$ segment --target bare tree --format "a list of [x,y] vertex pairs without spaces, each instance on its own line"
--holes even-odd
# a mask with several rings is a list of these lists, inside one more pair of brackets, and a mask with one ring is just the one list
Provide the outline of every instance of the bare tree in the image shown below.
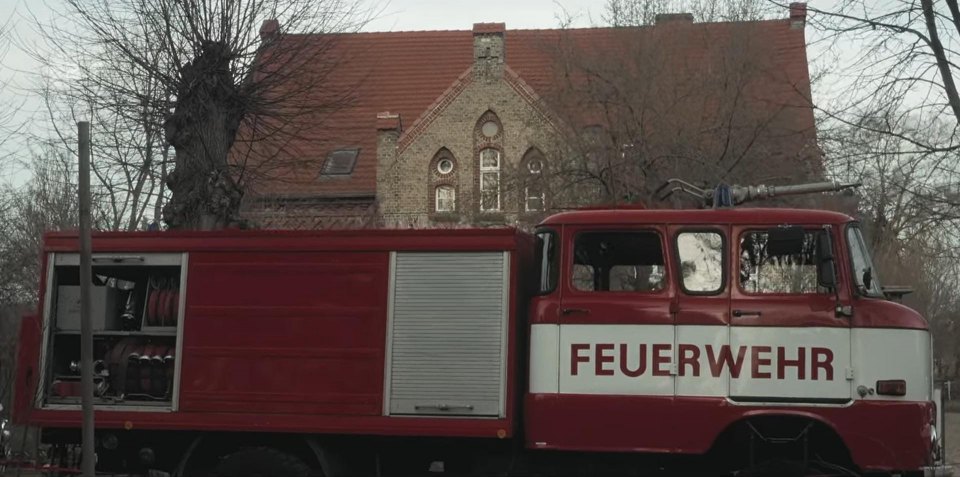
[[688,12],[692,14],[695,22],[740,21],[747,21],[758,20],[768,17],[776,12],[784,11],[781,7],[764,0],[726,0],[722,1],[702,0],[607,0],[602,15],[603,21],[614,27],[653,25],[656,21],[656,16],[662,14]]
[[[19,332],[21,320],[21,314],[25,311],[24,307],[7,306],[0,306],[0,403],[6,411],[12,408],[15,366],[17,346],[19,339]],[[10,416],[8,412],[0,413],[0,417]]]
[[[812,15],[810,22],[822,34],[816,48],[838,52],[832,61],[838,66],[833,77],[836,84],[827,92],[834,101],[820,105],[823,115],[836,122],[895,137],[916,151],[940,152],[959,150],[960,144],[957,128],[960,123],[960,100],[955,79],[960,41],[960,11],[955,0],[936,3],[932,0],[875,2],[862,0],[842,0],[830,8],[808,8]],[[929,127],[938,127],[938,135],[920,134]],[[890,111],[896,111],[899,116],[891,116]]]
[[[38,152],[30,162],[31,178],[25,183],[10,183],[0,186],[0,402],[8,405],[13,385],[13,367],[21,313],[34,308],[38,300],[42,242],[42,235],[48,231],[76,229],[77,225],[77,202],[76,173],[71,156],[65,155],[58,149],[48,148]],[[95,197],[99,202],[103,197]]]
[[[107,110],[106,126],[119,128],[107,134],[115,155],[111,172],[121,179],[117,192],[128,196],[125,227],[129,229],[150,203],[163,196],[151,188],[160,175],[173,194],[163,210],[164,221],[173,228],[218,228],[237,222],[240,201],[249,183],[291,165],[277,163],[280,158],[297,158],[296,152],[289,149],[291,140],[320,125],[327,114],[349,102],[350,91],[337,91],[325,86],[326,76],[345,60],[332,53],[337,33],[356,30],[364,19],[362,10],[348,0],[232,0],[218,3],[201,0],[138,0],[118,3],[107,0],[67,0],[68,8],[55,24],[43,25],[45,35],[62,55],[81,59],[68,65],[83,86],[69,99]],[[163,177],[163,155],[169,145],[175,151],[172,171]],[[127,127],[138,135],[138,141],[124,141]]]
[[[72,157],[50,148],[36,153],[30,164],[32,177],[23,185],[6,184],[0,192],[0,271],[0,304],[30,304],[36,302],[40,273],[40,255],[43,234],[48,231],[76,229],[77,225],[77,197],[76,170]],[[95,222],[102,225],[102,209],[97,209]],[[102,197],[95,197],[94,202],[102,202]]]
[[[714,184],[721,182],[783,182],[801,180],[822,175],[821,159],[813,127],[809,86],[805,77],[787,75],[783,66],[774,63],[779,56],[762,22],[738,22],[708,25],[693,24],[693,17],[715,18],[722,7],[734,10],[740,2],[731,2],[692,14],[663,15],[655,28],[612,28],[606,38],[586,40],[575,30],[563,30],[557,44],[557,88],[544,98],[567,129],[561,134],[569,148],[551,172],[558,189],[603,202],[658,202],[656,191],[669,177],[679,177],[695,183]],[[613,25],[644,23],[673,3],[612,1],[608,7]]]
[[[155,206],[169,197],[163,189],[163,173],[167,163],[169,146],[163,142],[162,119],[144,102],[138,105],[130,104],[130,98],[120,96],[107,89],[96,88],[96,82],[67,83],[57,80],[56,68],[49,68],[35,90],[44,103],[48,129],[36,128],[30,134],[30,141],[48,150],[55,149],[60,153],[76,157],[76,121],[89,120],[94,126],[92,148],[92,185],[104,199],[99,205],[105,208],[103,227],[112,230],[136,230],[161,219]],[[131,89],[149,95],[151,83],[135,84],[135,80],[128,79]],[[112,75],[118,75],[121,70],[110,70]],[[45,124],[38,121],[33,124]]]
[[937,121],[918,131],[917,123],[895,111],[890,111],[882,117],[863,121],[864,129],[852,124],[822,130],[822,143],[827,153],[828,165],[832,173],[842,180],[861,183],[858,193],[861,212],[871,227],[871,240],[875,253],[896,255],[908,244],[920,246],[929,239],[960,240],[960,214],[951,203],[960,191],[957,186],[958,177],[953,169],[956,158],[955,153],[918,150],[907,140],[877,131],[889,125],[924,140],[949,133],[951,126]]
[[832,171],[862,177],[865,185],[859,197],[881,270],[881,277],[898,277],[918,290],[906,301],[930,319],[941,374],[960,379],[960,322],[960,294],[952,277],[957,277],[957,247],[960,241],[960,162],[956,161],[960,150],[960,100],[955,79],[960,41],[960,11],[955,0],[935,3],[931,0],[878,2],[843,0],[828,8],[811,8],[811,23],[823,37],[813,48],[833,52],[829,60],[835,65],[828,75],[834,81],[823,85],[823,97],[830,99],[818,105],[822,133],[827,131]]
[[15,16],[12,15],[0,24],[0,160],[8,159],[8,151],[13,141],[17,140],[20,132],[25,126],[18,119],[18,114],[22,108],[24,102],[16,99],[17,95],[13,93],[12,75],[14,71],[6,65],[5,60],[13,45],[13,30]]

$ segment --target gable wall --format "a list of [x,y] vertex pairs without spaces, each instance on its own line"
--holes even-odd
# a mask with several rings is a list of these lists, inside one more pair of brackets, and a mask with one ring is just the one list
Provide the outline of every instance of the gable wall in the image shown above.
[[[519,162],[530,147],[537,147],[547,158],[553,148],[554,130],[533,105],[524,99],[503,78],[501,69],[490,76],[475,72],[473,79],[411,142],[394,154],[389,140],[380,142],[378,177],[378,206],[384,226],[423,226],[500,225],[527,222],[540,217],[522,212],[521,193],[517,178]],[[475,132],[478,121],[488,110],[494,112],[500,120],[502,137],[498,142],[503,149],[501,158],[501,213],[479,212],[478,147]],[[434,188],[439,183],[448,183],[457,187],[456,214],[434,214]],[[440,148],[447,148],[452,154],[457,164],[453,173],[443,176],[437,173],[432,161]]]

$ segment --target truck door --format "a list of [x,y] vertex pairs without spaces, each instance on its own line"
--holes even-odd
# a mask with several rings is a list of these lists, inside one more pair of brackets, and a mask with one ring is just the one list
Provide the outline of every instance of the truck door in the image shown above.
[[[730,370],[730,399],[744,402],[804,402],[841,403],[851,400],[850,367],[850,323],[847,317],[837,315],[838,297],[833,290],[822,287],[817,265],[817,242],[824,233],[834,234],[835,230],[823,225],[807,225],[798,226],[735,226],[733,230],[735,257],[730,271],[734,281],[731,292],[730,345],[727,363]],[[839,256],[836,247],[838,237],[831,235],[835,256]]]
[[[647,423],[662,419],[672,406],[675,379],[672,360],[674,337],[673,315],[670,310],[673,290],[665,262],[666,236],[664,227],[635,227],[564,226],[563,231],[564,248],[559,325],[560,353],[558,406],[565,411],[563,437],[557,442],[568,448],[653,449],[663,445],[656,432],[638,432]],[[633,429],[629,432],[611,432],[612,429]]]
[[676,273],[677,290],[675,311],[676,337],[674,352],[677,365],[676,396],[717,397],[728,396],[729,377],[727,371],[719,361],[725,348],[729,345],[730,280],[727,272],[729,261],[729,227],[716,225],[688,226],[674,226],[669,229]]

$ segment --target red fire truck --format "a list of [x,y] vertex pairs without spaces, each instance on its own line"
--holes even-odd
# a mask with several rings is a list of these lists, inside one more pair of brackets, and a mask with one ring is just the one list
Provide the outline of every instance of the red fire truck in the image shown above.
[[[598,209],[563,212],[545,219],[531,234],[509,228],[457,230],[251,231],[98,233],[93,238],[97,468],[109,472],[229,476],[278,475],[597,475],[665,468],[744,475],[867,472],[943,475],[931,370],[931,338],[926,320],[910,309],[885,298],[858,223],[844,214],[814,210],[717,208],[705,210]],[[68,232],[46,236],[40,310],[22,326],[14,419],[40,428],[54,466],[71,467],[79,437],[79,237]]]

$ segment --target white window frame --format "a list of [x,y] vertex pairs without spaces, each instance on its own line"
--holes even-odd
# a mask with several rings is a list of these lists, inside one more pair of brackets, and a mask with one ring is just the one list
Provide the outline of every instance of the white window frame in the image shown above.
[[[447,184],[442,184],[435,187],[435,211],[439,213],[451,213],[456,211],[456,190],[454,186]],[[451,194],[449,199],[450,203],[450,208],[441,208],[441,191],[445,190],[449,190]]]
[[[543,167],[543,161],[539,157],[535,157],[527,161],[527,170],[529,174],[536,175],[540,175],[542,171]],[[539,167],[535,169],[531,166],[538,163]]]
[[[483,148],[479,154],[479,169],[480,173],[479,177],[480,205],[480,212],[497,212],[501,210],[501,201],[500,174],[502,159],[500,151],[495,148]],[[493,151],[496,155],[496,166],[485,166],[483,160],[485,151]],[[496,191],[487,191],[484,186],[484,176],[493,175],[496,179]],[[495,192],[496,203],[494,207],[485,207],[484,200],[485,194]]]
[[[453,160],[447,157],[441,157],[436,164],[436,169],[439,174],[444,175],[448,175],[453,172],[455,166]],[[449,170],[444,171],[442,165],[445,162],[449,162],[450,166]]]
[[[530,191],[531,187],[527,185],[524,189],[524,194],[525,198],[524,203],[524,207],[526,212],[540,212],[544,211],[546,207],[545,198],[545,192],[541,186],[539,195],[531,195]],[[530,208],[530,199],[540,199],[541,208]]]
[[[545,191],[541,184],[538,183],[537,186],[540,191],[539,195],[531,195],[531,186],[528,185],[524,187],[524,210],[527,212],[540,212],[546,210]],[[538,155],[526,161],[526,166],[529,176],[528,180],[539,182],[542,174],[543,165],[543,161]],[[530,208],[530,199],[540,199],[541,208]],[[535,169],[531,167],[535,162],[540,167]]]

